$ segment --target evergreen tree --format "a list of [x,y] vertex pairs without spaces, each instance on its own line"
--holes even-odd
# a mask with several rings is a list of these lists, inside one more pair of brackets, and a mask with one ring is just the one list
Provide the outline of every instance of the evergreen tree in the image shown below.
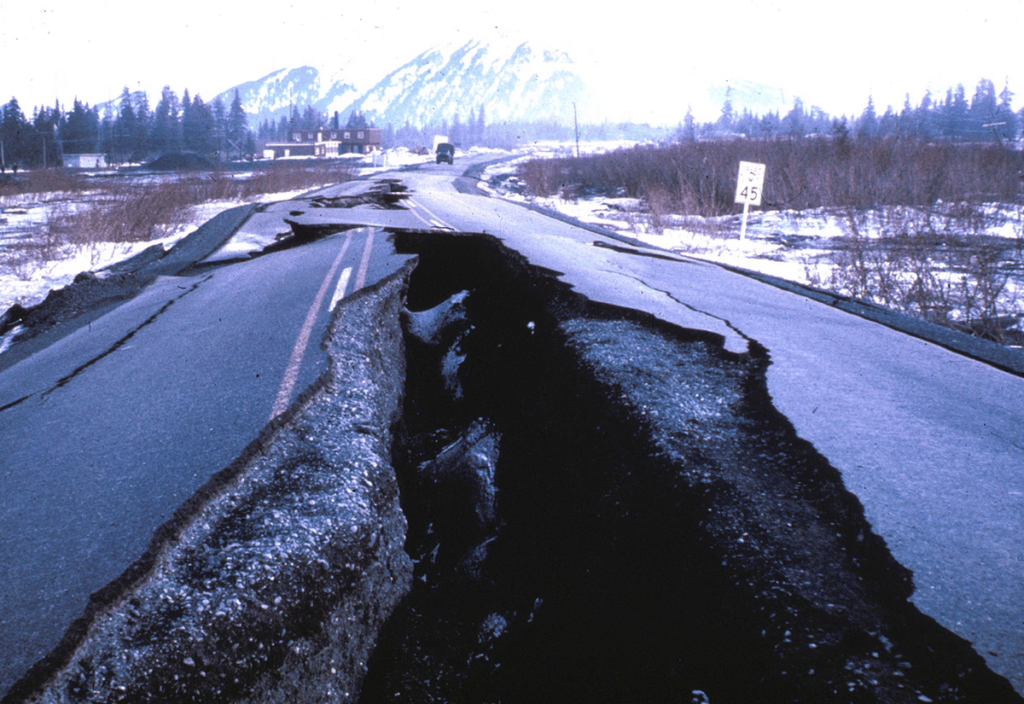
[[134,161],[143,161],[152,150],[151,138],[152,126],[152,116],[150,111],[148,97],[145,92],[137,92],[135,96],[135,131],[132,137],[132,157]]
[[983,78],[977,86],[969,108],[965,138],[974,141],[989,141],[993,139],[992,128],[984,126],[995,123],[997,119],[998,104],[993,82]]
[[16,98],[12,97],[10,101],[3,107],[2,122],[0,126],[0,142],[3,146],[3,162],[5,169],[10,168],[17,169],[18,165],[25,160],[29,126]]
[[243,109],[238,89],[235,90],[228,117],[226,134],[228,142],[228,155],[234,154],[238,159],[242,157],[249,136],[248,131],[248,119]]
[[216,153],[218,149],[217,135],[218,131],[216,118],[212,107],[202,101],[201,97],[197,95],[193,103],[193,108],[198,126],[198,141],[195,149],[200,153],[212,155]]
[[368,123],[363,113],[358,111],[352,111],[346,124],[346,129],[353,129],[368,128]]
[[717,131],[721,134],[727,134],[733,131],[734,111],[731,99],[731,85],[726,90],[725,98],[721,109],[721,113],[716,123]]
[[93,153],[97,151],[99,144],[99,118],[97,112],[75,98],[72,111],[67,115],[61,130],[62,149],[64,153]]
[[897,135],[898,131],[898,118],[893,110],[892,106],[888,106],[882,117],[878,121],[878,136],[884,138]]
[[782,119],[781,128],[784,134],[792,138],[802,137],[806,134],[804,109],[802,100],[798,97],[795,98],[793,107],[789,113]]
[[968,115],[968,106],[963,85],[959,84],[955,91],[948,90],[945,103],[941,108],[940,131],[941,135],[949,139],[960,141],[970,136],[971,132]]
[[324,126],[325,121],[320,113],[311,105],[307,105],[302,115],[300,123],[300,129],[309,130],[315,130]]
[[695,119],[692,113],[692,106],[688,105],[688,108],[682,124],[681,135],[681,141],[691,143],[696,141],[697,135],[695,123]]
[[200,145],[201,138],[198,131],[198,117],[197,104],[202,106],[202,102],[197,94],[195,102],[186,88],[183,92],[180,107],[180,139],[181,149],[188,152],[203,153],[204,149]]
[[744,108],[738,117],[734,120],[734,131],[740,134],[751,136],[760,136],[760,127],[759,122],[755,115],[748,108]]
[[921,102],[915,112],[915,127],[917,136],[923,139],[929,140],[935,138],[939,133],[939,123],[935,110],[935,106],[930,91],[926,91]]
[[214,136],[215,150],[218,156],[222,158],[226,155],[226,137],[228,122],[227,112],[221,98],[217,97],[212,105],[212,111],[213,115],[215,132]]
[[832,129],[833,144],[837,154],[840,158],[844,158],[849,155],[851,147],[846,117],[833,120]]
[[114,126],[113,140],[114,162],[124,162],[130,160],[134,137],[137,131],[137,122],[131,95],[128,88],[124,87],[120,99],[119,110]]
[[186,89],[184,100],[185,104],[179,119],[179,104],[177,96],[168,86],[164,86],[153,116],[152,148],[155,153],[165,153],[182,151],[182,125],[180,120],[185,119],[191,108],[191,100]]
[[868,103],[861,115],[857,121],[855,134],[858,140],[868,140],[877,137],[879,127],[876,113],[873,101],[873,97],[869,95]]
[[901,137],[908,136],[915,134],[915,130],[913,128],[914,112],[910,102],[910,95],[906,92],[905,100],[898,119],[897,132],[897,136]]
[[1014,94],[1009,88],[1007,80],[1004,84],[1004,88],[999,95],[999,103],[997,110],[996,122],[1002,122],[1007,123],[996,128],[996,132],[1000,140],[1004,141],[1011,141],[1017,139],[1020,124],[1017,115],[1013,112],[1012,105],[1012,101]]
[[57,145],[57,130],[61,121],[61,110],[58,103],[53,109],[41,108],[36,111],[29,134],[27,163],[33,165],[41,165],[45,168],[59,165],[59,157]]
[[760,131],[763,136],[771,136],[779,134],[782,128],[782,122],[778,112],[770,111],[760,119],[759,124]]
[[211,154],[217,152],[217,129],[216,120],[211,106],[205,104],[198,94],[194,100],[187,100],[188,95],[186,90],[183,100],[182,121],[182,140],[184,149],[201,154]]

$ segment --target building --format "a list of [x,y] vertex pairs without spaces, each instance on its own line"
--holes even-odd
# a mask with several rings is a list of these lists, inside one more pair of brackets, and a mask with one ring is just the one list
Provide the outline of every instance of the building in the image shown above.
[[266,144],[264,150],[264,158],[278,158],[304,156],[313,157],[335,157],[348,153],[365,154],[380,150],[382,141],[382,129],[361,126],[360,128],[320,128],[313,130],[290,130],[287,142]]
[[98,169],[107,168],[106,155],[101,153],[99,154],[82,153],[80,154],[63,154],[63,163],[66,168],[87,169]]

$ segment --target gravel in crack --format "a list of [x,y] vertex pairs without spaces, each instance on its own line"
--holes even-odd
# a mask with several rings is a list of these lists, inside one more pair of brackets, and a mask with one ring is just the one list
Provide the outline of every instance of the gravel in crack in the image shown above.
[[655,460],[645,481],[664,490],[664,509],[686,511],[691,517],[675,525],[699,532],[703,546],[718,564],[735,609],[747,611],[748,626],[760,636],[763,696],[774,691],[792,701],[975,701],[980,693],[990,701],[1020,701],[1005,681],[989,672],[968,644],[922,615],[907,600],[913,589],[911,573],[893,560],[882,539],[872,532],[857,498],[845,490],[840,474],[806,442],[798,438],[787,420],[774,410],[764,381],[769,355],[754,343],[752,355],[735,357],[702,342],[684,343],[627,321],[571,320],[562,326],[582,362],[642,426]]

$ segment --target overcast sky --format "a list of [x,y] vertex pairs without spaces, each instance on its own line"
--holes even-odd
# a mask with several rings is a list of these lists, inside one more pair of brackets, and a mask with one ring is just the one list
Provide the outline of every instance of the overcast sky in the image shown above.
[[15,96],[28,116],[36,105],[70,104],[76,96],[91,105],[117,96],[124,86],[146,89],[155,104],[161,85],[211,98],[225,89],[282,68],[307,64],[349,66],[354,83],[367,83],[438,43],[503,36],[565,51],[586,69],[597,70],[623,88],[623,98],[639,107],[633,114],[661,122],[677,122],[705,82],[749,80],[780,88],[834,114],[859,114],[871,94],[880,112],[890,103],[898,109],[907,91],[916,105],[926,89],[941,93],[960,82],[971,96],[980,77],[991,79],[1001,91],[1004,81],[1021,94],[1014,106],[1024,105],[1024,62],[1020,50],[1024,20],[1024,0],[956,1],[859,0],[852,2],[729,0],[634,0],[622,3],[583,3],[552,0],[502,0],[491,2],[404,0],[333,2],[318,0],[222,2],[218,0],[127,1],[121,0],[0,0],[0,102]]

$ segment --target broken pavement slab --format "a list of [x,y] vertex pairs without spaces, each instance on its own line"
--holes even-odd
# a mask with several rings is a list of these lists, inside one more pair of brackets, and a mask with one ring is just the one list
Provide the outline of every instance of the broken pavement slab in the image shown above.
[[216,250],[258,209],[259,204],[249,204],[224,211],[178,242],[166,253],[158,246],[151,247],[129,259],[95,273],[82,272],[70,286],[53,290],[42,303],[27,309],[5,313],[1,333],[20,323],[24,327],[15,344],[0,356],[0,369],[4,369],[86,325],[91,323],[113,308],[136,295],[160,276],[176,276]]

